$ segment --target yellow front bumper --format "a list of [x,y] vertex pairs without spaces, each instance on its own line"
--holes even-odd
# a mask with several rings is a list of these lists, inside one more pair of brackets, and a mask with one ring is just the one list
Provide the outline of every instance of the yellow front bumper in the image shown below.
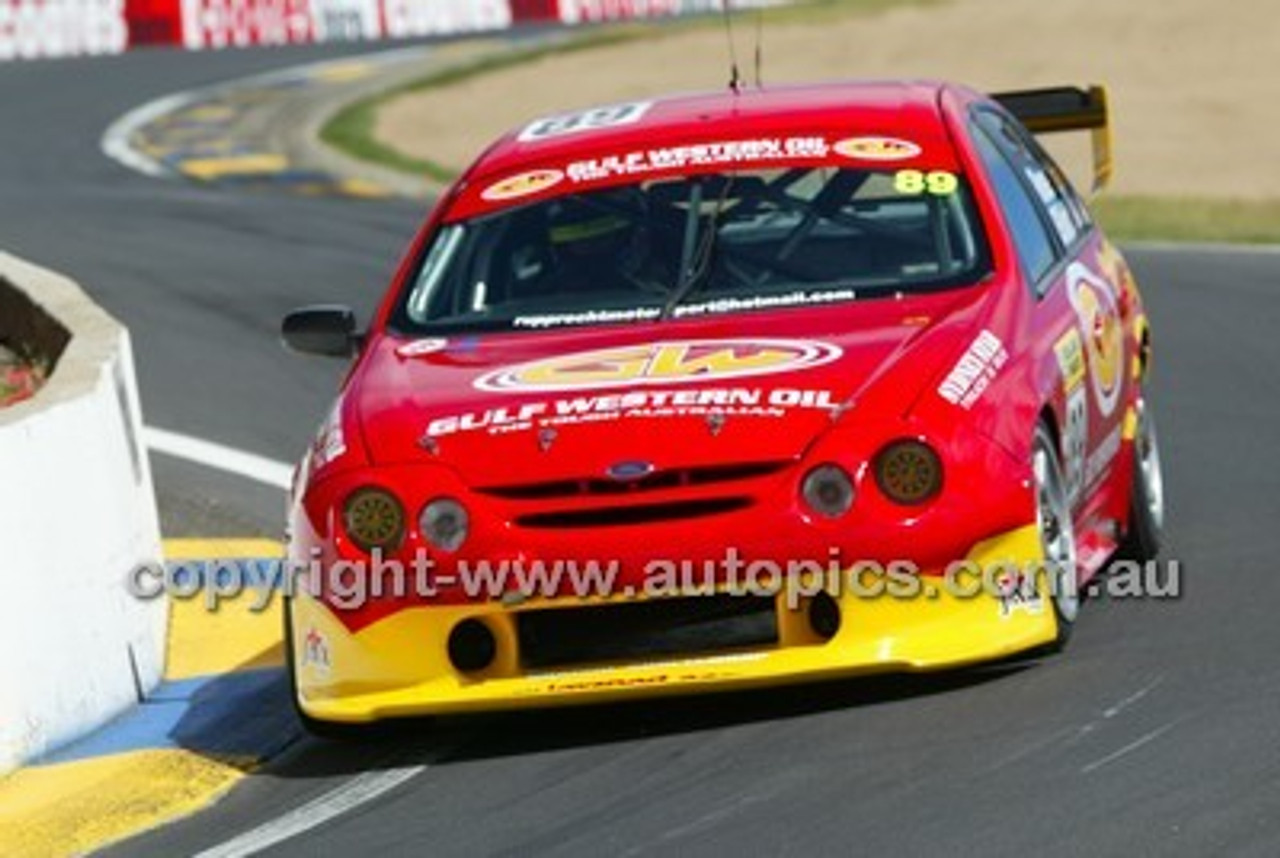
[[[789,610],[780,595],[777,610],[779,643],[764,648],[698,656],[533,672],[520,668],[513,614],[533,605],[511,607],[493,603],[406,609],[352,634],[321,604],[301,593],[292,601],[295,666],[299,703],[304,713],[318,720],[357,723],[392,717],[566,705],[640,697],[730,690],[889,671],[928,671],[992,660],[1047,644],[1056,639],[1057,625],[1047,592],[1037,604],[1009,612],[993,594],[961,598],[938,586],[911,600],[884,596],[872,599],[843,592],[835,598],[841,612],[840,630],[827,641],[812,632],[805,611]],[[480,674],[464,674],[452,668],[447,655],[447,637],[458,621],[481,617],[498,638],[498,658]],[[1027,525],[976,545],[966,558],[979,565],[1014,564],[1025,570],[1042,558],[1036,527]]]

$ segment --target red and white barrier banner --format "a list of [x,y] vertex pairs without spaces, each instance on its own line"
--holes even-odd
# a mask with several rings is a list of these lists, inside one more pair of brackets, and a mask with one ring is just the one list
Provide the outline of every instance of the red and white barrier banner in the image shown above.
[[[137,45],[176,44],[195,50],[234,47],[418,37],[505,30],[515,24],[527,22],[578,24],[719,11],[721,0],[0,0],[0,60],[116,53]],[[741,8],[778,4],[787,0],[730,0],[730,7]]]
[[508,0],[181,0],[180,30],[182,44],[191,49],[215,49],[233,46],[268,45],[441,35],[509,28],[513,20]]
[[419,0],[382,0],[386,36],[393,38],[399,38],[507,29],[513,21],[509,0],[432,0],[426,3]]
[[[129,0],[130,9],[147,7],[152,18],[163,4],[181,4],[180,26],[172,29],[180,32],[182,44],[191,49],[387,38],[405,38],[503,30],[519,22],[557,22],[570,25],[618,20],[663,17],[719,10],[721,0]],[[777,0],[731,0],[731,7],[773,5]],[[136,32],[142,30],[141,16],[134,15]],[[148,22],[148,32],[163,32]]]
[[[551,21],[569,25],[672,16],[721,11],[722,0],[511,0],[515,21]],[[748,8],[773,5],[779,5],[779,0],[730,0],[730,8]]]
[[615,20],[672,16],[679,13],[680,0],[560,0],[558,14],[560,22],[571,25]]
[[184,46],[193,50],[209,48],[241,47],[253,45],[277,45],[312,42],[312,26],[309,0],[181,0],[181,32]]
[[125,12],[125,0],[0,0],[0,60],[46,58],[85,55],[117,54],[126,50],[129,43]]
[[380,0],[311,0],[312,37],[315,42],[374,40],[382,37]]

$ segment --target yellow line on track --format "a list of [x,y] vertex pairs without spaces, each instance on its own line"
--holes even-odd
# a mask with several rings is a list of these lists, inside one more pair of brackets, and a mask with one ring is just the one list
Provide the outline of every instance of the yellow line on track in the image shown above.
[[338,182],[336,186],[340,193],[347,196],[369,199],[385,199],[393,196],[392,192],[382,185],[361,179],[343,179]]
[[333,83],[341,83],[364,79],[372,75],[376,67],[371,63],[359,61],[350,61],[352,62],[327,64],[319,69],[312,71],[308,76],[309,80]]
[[248,155],[208,158],[195,158],[184,160],[178,165],[178,169],[184,174],[203,181],[212,181],[233,176],[267,176],[285,171],[289,168],[289,162],[283,155],[271,154],[246,154]]

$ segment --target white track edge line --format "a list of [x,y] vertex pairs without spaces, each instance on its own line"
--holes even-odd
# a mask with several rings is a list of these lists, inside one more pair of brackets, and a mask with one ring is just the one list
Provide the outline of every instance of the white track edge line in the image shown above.
[[313,829],[385,794],[423,772],[428,766],[421,764],[364,773],[313,800],[215,847],[198,853],[194,858],[241,858],[255,854]]
[[292,484],[293,467],[285,463],[202,439],[146,425],[143,429],[144,444],[152,451],[246,478],[270,486],[288,491]]
[[357,61],[380,65],[406,62],[428,54],[430,49],[418,46],[359,54],[279,69],[221,83],[165,95],[136,107],[118,118],[105,130],[99,146],[104,155],[130,169],[154,178],[173,177],[174,171],[155,159],[141,152],[132,145],[132,138],[139,130],[166,115],[177,112],[198,101],[226,91],[289,80],[317,73],[325,68]]
[[146,103],[129,111],[111,124],[103,135],[100,146],[104,155],[130,169],[155,178],[163,178],[172,175],[172,171],[160,162],[142,153],[132,145],[131,139],[141,128],[154,122],[163,116],[181,110],[199,97],[197,91],[170,94]]

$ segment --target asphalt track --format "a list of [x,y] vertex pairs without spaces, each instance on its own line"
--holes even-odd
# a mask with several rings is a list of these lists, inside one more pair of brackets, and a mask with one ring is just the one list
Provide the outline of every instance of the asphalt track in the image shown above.
[[[271,855],[351,854],[894,854],[1013,855],[1280,854],[1280,598],[1280,374],[1280,254],[1137,249],[1129,254],[1150,303],[1157,353],[1155,385],[1172,503],[1166,556],[1180,560],[1184,596],[1171,602],[1100,601],[1089,604],[1067,655],[1031,665],[919,678],[892,678],[667,703],[445,722],[354,747],[304,741],[204,814],[121,845],[115,855],[197,854],[306,804],[365,773],[406,771],[405,780],[376,799],[267,851]],[[420,213],[414,204],[301,198],[198,188],[133,175],[98,154],[98,137],[112,120],[137,104],[172,91],[339,53],[313,49],[212,54],[141,52],[123,58],[0,66],[0,246],[71,274],[133,330],[147,422],[280,459],[292,459],[322,415],[340,367],[285,355],[276,344],[276,320],[287,307],[313,300],[341,300],[366,309],[375,301]],[[171,533],[279,532],[280,493],[157,458],[162,514]]]

